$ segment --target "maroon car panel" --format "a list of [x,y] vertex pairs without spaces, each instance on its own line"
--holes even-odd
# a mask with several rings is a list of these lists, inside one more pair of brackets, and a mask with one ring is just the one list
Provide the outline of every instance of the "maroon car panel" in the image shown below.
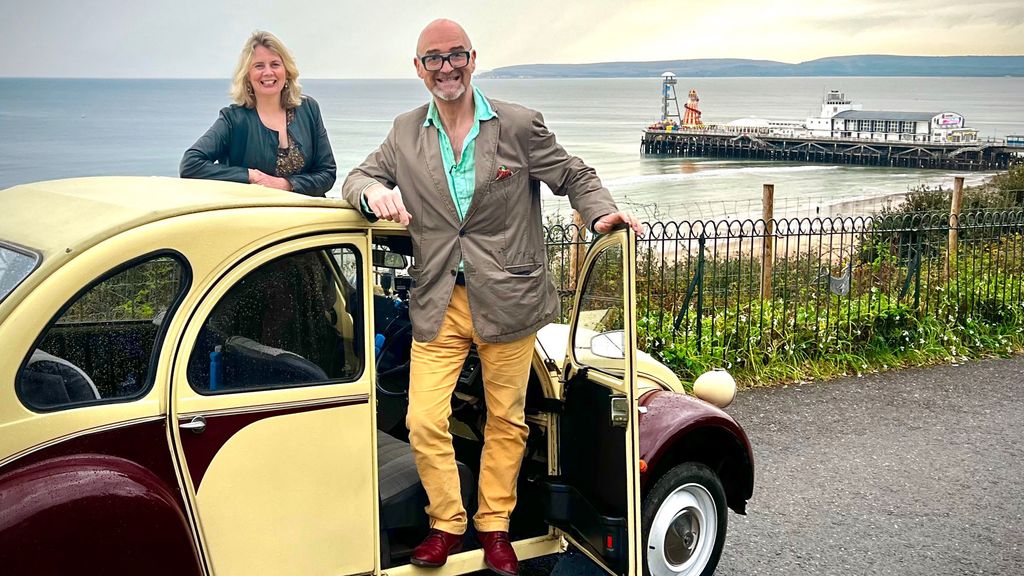
[[199,575],[201,570],[168,449],[163,420],[140,423],[71,438],[9,462],[0,471],[0,554],[3,561],[2,572],[13,574],[66,574],[97,573],[108,574]]
[[741,513],[753,490],[754,466],[752,447],[743,429],[724,411],[704,401],[691,396],[665,391],[653,391],[639,398],[639,405],[645,408],[639,416],[640,457],[646,464],[645,472],[641,474],[641,485],[646,486],[648,479],[660,477],[660,472],[676,463],[671,457],[680,450],[687,451],[688,457],[711,464],[719,474],[726,489],[730,507]]

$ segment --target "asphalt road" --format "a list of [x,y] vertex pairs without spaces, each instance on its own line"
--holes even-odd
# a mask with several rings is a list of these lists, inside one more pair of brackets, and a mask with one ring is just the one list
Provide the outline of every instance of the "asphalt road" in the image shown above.
[[754,446],[756,465],[755,492],[745,517],[731,514],[726,548],[718,570],[718,575],[871,574],[915,575],[978,574],[1024,575],[1024,357],[906,370],[779,389],[752,390],[741,393],[729,412],[744,426]]
[[[753,444],[756,463],[755,492],[744,517],[730,512],[727,543],[716,574],[723,576],[780,575],[1024,575],[1024,357],[883,373],[805,385],[742,391],[728,411],[744,426]],[[586,559],[573,558],[553,571],[560,576],[588,573]]]

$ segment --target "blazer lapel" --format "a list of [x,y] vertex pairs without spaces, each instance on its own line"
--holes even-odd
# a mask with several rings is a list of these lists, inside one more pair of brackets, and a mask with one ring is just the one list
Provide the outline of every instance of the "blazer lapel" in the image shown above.
[[496,174],[495,169],[498,139],[500,132],[499,117],[495,117],[481,122],[479,132],[476,138],[474,154],[475,176],[475,188],[473,198],[466,215],[467,221],[483,199],[482,197],[489,193],[491,184]]
[[427,172],[434,183],[435,192],[441,201],[447,208],[453,222],[458,224],[459,220],[455,205],[450,193],[441,154],[437,128],[432,125],[420,129],[419,145]]

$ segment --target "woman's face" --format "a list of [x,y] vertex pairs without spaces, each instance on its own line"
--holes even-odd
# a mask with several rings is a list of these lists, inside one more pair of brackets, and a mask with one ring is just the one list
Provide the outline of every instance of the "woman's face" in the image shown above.
[[287,80],[287,73],[280,55],[261,45],[255,48],[249,71],[248,78],[256,96],[279,95]]

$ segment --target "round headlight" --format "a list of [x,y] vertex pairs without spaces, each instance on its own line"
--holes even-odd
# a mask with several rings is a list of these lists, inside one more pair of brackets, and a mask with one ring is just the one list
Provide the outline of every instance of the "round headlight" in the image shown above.
[[728,406],[734,400],[736,392],[736,383],[730,374],[725,369],[716,369],[704,373],[695,380],[693,386],[694,395],[701,399],[721,408]]

